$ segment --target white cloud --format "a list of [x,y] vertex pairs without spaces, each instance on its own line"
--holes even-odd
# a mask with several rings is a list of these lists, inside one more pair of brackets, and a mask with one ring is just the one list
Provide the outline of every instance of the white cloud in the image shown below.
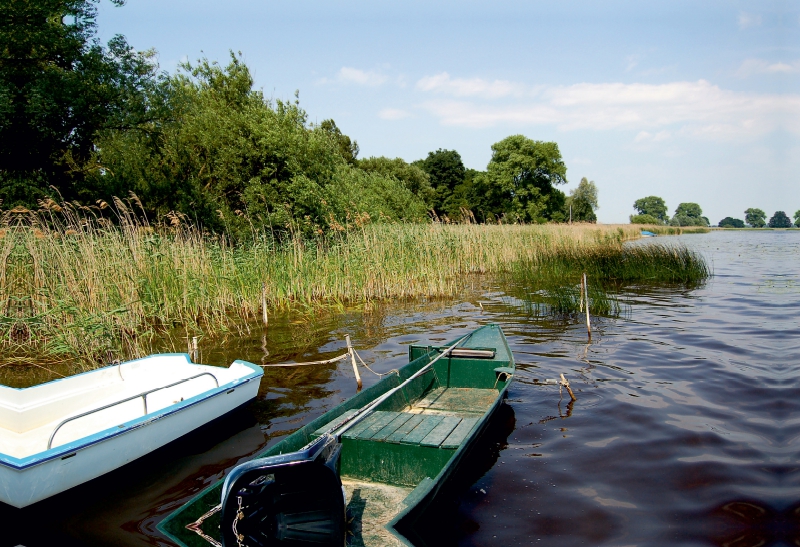
[[762,25],[762,19],[759,14],[752,14],[745,12],[740,12],[738,19],[738,22],[740,29],[745,29]]
[[400,109],[390,108],[386,108],[381,110],[378,114],[379,118],[386,120],[391,120],[391,121],[403,119],[409,117],[411,114],[408,112]]
[[751,58],[743,61],[736,73],[736,75],[743,78],[758,74],[790,74],[800,72],[800,60],[788,62],[771,62],[763,59]]
[[445,125],[476,127],[503,125],[554,125],[563,130],[589,129],[594,130],[632,130],[640,134],[639,140],[665,140],[676,133],[718,140],[756,136],[781,128],[800,133],[800,95],[758,94],[737,92],[723,89],[704,80],[693,82],[676,82],[661,84],[586,83],[544,88],[531,88],[527,93],[521,84],[511,84],[520,94],[502,102],[461,99],[463,92],[443,86],[426,86],[432,91],[443,93],[450,90],[451,98],[431,98],[420,105]]
[[323,84],[337,83],[350,84],[354,84],[373,87],[379,86],[387,81],[388,77],[378,72],[361,70],[356,68],[348,67],[342,67],[338,72],[334,79],[323,78],[317,82]]
[[446,71],[436,75],[422,78],[416,84],[417,89],[424,91],[429,91],[451,95],[458,97],[479,97],[493,99],[521,95],[523,91],[523,86],[504,80],[498,80],[490,81],[479,78],[464,79],[460,78],[453,79]]

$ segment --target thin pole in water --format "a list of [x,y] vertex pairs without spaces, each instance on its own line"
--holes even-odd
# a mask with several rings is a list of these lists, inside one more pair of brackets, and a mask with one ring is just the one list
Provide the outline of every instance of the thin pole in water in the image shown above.
[[196,336],[192,338],[192,352],[191,358],[192,356],[192,361],[196,363],[198,360],[198,336],[197,338]]
[[346,334],[346,342],[348,350],[351,360],[356,380],[357,380],[357,389],[360,390],[362,389],[362,381],[358,371],[353,349],[350,338],[349,334]]
[[586,274],[585,272],[583,275],[583,284],[585,296],[586,306],[586,323],[589,342],[592,338],[590,319],[589,305],[588,290],[588,284]]

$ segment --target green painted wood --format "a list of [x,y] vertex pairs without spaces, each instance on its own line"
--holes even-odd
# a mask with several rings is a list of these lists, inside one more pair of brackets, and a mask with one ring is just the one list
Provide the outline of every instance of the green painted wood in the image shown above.
[[351,417],[358,412],[358,409],[351,409],[346,412],[340,416],[336,419],[324,425],[315,431],[312,436],[316,437],[320,436],[326,432],[336,429],[342,425],[346,421]]
[[374,414],[378,417],[371,422],[369,426],[359,432],[356,437],[360,440],[370,440],[373,436],[398,417],[402,413],[396,412],[379,411]]
[[398,413],[397,417],[370,438],[374,441],[383,441],[390,435],[396,431],[410,419],[415,415],[408,413]]
[[409,414],[410,418],[394,432],[383,439],[387,442],[395,443],[399,443],[415,428],[421,423],[425,416],[418,414]]
[[441,444],[441,448],[455,449],[461,446],[461,445],[476,425],[481,419],[476,417],[474,418],[463,418],[462,420],[453,430]]
[[444,416],[441,422],[429,433],[424,437],[420,443],[421,446],[425,446],[438,447],[449,435],[462,420],[462,418],[454,416]]
[[512,374],[516,373],[514,368],[506,367],[498,367],[494,369],[494,373],[500,374],[504,373],[505,374]]
[[442,420],[444,416],[438,415],[423,415],[423,420],[405,437],[400,442],[404,444],[419,444]]
[[456,451],[430,447],[422,447],[417,444],[399,444],[357,439],[343,439],[342,455],[340,460],[341,476],[374,482],[403,486],[415,486],[426,477],[436,477],[448,463]]
[[355,438],[363,431],[370,426],[376,421],[382,418],[382,412],[376,412],[371,414],[353,426],[345,432],[342,436],[348,438]]

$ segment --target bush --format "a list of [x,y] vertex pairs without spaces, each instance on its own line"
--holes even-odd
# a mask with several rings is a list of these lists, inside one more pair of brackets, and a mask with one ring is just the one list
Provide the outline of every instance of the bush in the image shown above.
[[630,224],[647,224],[660,225],[664,223],[657,218],[649,214],[640,214],[636,215],[630,215]]

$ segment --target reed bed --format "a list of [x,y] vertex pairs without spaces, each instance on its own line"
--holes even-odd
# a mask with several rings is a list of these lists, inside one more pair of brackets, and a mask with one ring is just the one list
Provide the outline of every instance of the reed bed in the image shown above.
[[582,256],[604,257],[604,249],[622,249],[622,242],[639,236],[638,226],[559,225],[529,226],[510,225],[356,224],[309,241],[296,235],[280,241],[270,233],[254,233],[249,241],[234,243],[224,237],[212,235],[173,219],[172,226],[153,226],[118,201],[113,223],[93,209],[51,204],[40,212],[17,211],[5,213],[0,238],[0,316],[2,363],[25,363],[33,356],[73,360],[87,367],[148,354],[167,332],[216,335],[247,328],[262,317],[262,302],[269,311],[297,307],[308,309],[389,299],[454,297],[463,289],[465,276],[476,273],[499,274],[534,265],[557,268],[557,257],[567,256],[576,265]]
[[523,290],[521,296],[530,315],[571,315],[581,311],[581,278],[584,273],[590,281],[588,298],[594,315],[618,316],[623,308],[616,296],[625,285],[640,284],[679,284],[685,286],[695,286],[706,280],[712,273],[702,255],[683,246],[653,242],[644,245],[622,245],[611,243],[601,244],[585,248],[561,248],[558,252],[534,258],[524,257],[515,262],[511,272],[511,281]]

